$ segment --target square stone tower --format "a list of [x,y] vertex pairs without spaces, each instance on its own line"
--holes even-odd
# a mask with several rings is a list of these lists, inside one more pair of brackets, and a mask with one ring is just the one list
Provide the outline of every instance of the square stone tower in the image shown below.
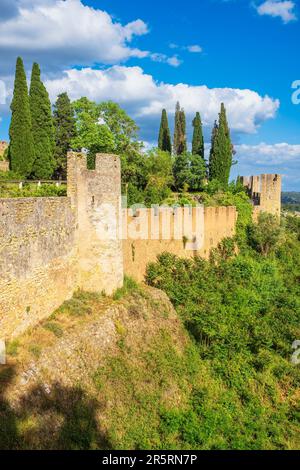
[[268,212],[279,217],[281,213],[281,192],[282,180],[281,175],[275,174],[262,174],[257,176],[241,177],[240,180],[247,189],[248,194],[252,201],[254,206],[254,217],[260,212]]
[[76,224],[76,238],[78,273],[78,287],[87,291],[105,292],[110,294],[123,285],[123,266],[121,200],[121,179],[120,160],[118,156],[107,154],[96,154],[95,170],[88,170],[86,154],[70,152],[68,156],[68,195],[71,199],[72,208],[75,212]]

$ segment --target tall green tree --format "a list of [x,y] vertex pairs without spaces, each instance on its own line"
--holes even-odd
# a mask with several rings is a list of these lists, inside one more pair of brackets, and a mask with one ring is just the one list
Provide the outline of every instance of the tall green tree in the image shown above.
[[185,152],[184,153],[178,154],[175,158],[173,168],[173,172],[175,187],[176,191],[180,192],[184,190],[188,190],[190,186],[191,176],[190,160],[191,156],[189,153]]
[[34,149],[34,142],[32,133],[32,129],[30,108],[26,76],[22,59],[18,57],[16,65],[16,69],[13,99],[11,105],[12,114],[9,132],[10,140],[9,151],[10,169],[26,177],[31,174],[35,154]]
[[192,191],[199,191],[203,189],[207,174],[206,165],[205,161],[201,156],[192,154],[190,160],[190,173],[191,173],[189,185],[189,189]]
[[209,164],[210,174],[209,173],[210,180],[217,180],[224,185],[228,185],[231,167],[232,167],[233,147],[231,140],[229,127],[228,125],[224,103],[221,103],[221,110],[219,116],[219,123],[214,127],[212,135],[212,145],[210,155],[210,160]]
[[211,145],[209,159],[209,180],[211,181],[216,178],[217,170],[217,166],[218,162],[215,155],[215,145],[218,129],[218,124],[215,120],[214,125],[212,130],[211,141]]
[[174,142],[174,152],[176,155],[180,155],[186,152],[187,151],[186,134],[186,122],[184,110],[180,108],[180,104],[178,101],[176,105],[175,115],[175,119]]
[[159,132],[158,147],[160,150],[165,151],[171,153],[172,151],[172,147],[170,131],[168,121],[167,113],[165,109],[163,109],[162,112],[160,128]]
[[192,150],[192,154],[195,155],[199,155],[204,161],[204,141],[202,125],[201,117],[199,112],[197,112],[195,117],[193,121],[193,125],[194,131],[193,130]]
[[95,157],[97,153],[106,152],[111,152],[115,151],[115,141],[114,136],[108,125],[104,121],[102,114],[99,109],[99,105],[85,97],[83,97],[73,103],[76,119],[76,135],[72,140],[71,144],[73,149],[79,151],[84,147],[88,152],[87,160],[88,168],[93,169],[95,165]]
[[134,153],[141,149],[141,143],[137,141],[138,133],[139,128],[135,122],[118,104],[111,101],[108,101],[97,104],[97,110],[100,122],[101,122],[107,125],[114,137],[114,150],[117,154],[128,153]]
[[35,157],[32,174],[35,178],[47,179],[52,177],[55,169],[54,148],[55,144],[54,129],[51,109],[51,105],[48,93],[44,85],[41,80],[40,73],[40,69],[38,64],[34,62],[32,70],[30,92],[30,105],[32,125],[32,130],[35,148]]
[[193,126],[194,130],[193,132],[192,149],[191,168],[192,178],[190,186],[192,190],[198,191],[203,188],[203,183],[206,177],[206,169],[205,152],[203,131],[201,117],[198,111],[193,121]]
[[58,97],[54,106],[54,111],[53,115],[54,117],[55,139],[55,149],[54,153],[55,163],[55,176],[59,178],[65,179],[67,172],[67,153],[71,148],[71,141],[76,135],[76,128],[74,111],[67,93],[61,93]]

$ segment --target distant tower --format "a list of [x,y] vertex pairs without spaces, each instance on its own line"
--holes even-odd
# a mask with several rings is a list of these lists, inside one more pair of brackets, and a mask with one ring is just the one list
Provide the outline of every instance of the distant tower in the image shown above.
[[254,214],[256,217],[258,213],[264,211],[280,217],[281,211],[281,190],[282,182],[281,175],[275,174],[263,174],[258,176],[242,177],[239,179],[246,188],[254,206]]

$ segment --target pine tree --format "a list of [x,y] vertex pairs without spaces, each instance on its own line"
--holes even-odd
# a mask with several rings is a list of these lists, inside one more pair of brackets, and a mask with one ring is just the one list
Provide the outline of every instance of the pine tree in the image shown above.
[[212,136],[212,145],[210,157],[210,180],[216,179],[217,180],[224,185],[227,185],[229,180],[232,165],[233,147],[231,141],[229,128],[227,120],[225,107],[223,103],[221,105],[221,111],[219,115],[219,121],[218,125],[215,125]]
[[31,174],[34,157],[34,144],[32,132],[31,118],[27,84],[26,76],[22,59],[19,57],[16,64],[16,69],[14,89],[13,99],[11,105],[12,114],[9,132],[10,140],[9,151],[10,169],[26,177]]
[[165,109],[163,109],[162,112],[161,122],[159,134],[158,147],[160,150],[169,152],[170,154],[172,151],[172,147],[171,138],[168,121],[167,113]]
[[178,101],[176,105],[175,118],[174,143],[174,152],[176,155],[180,155],[187,151],[186,134],[186,122],[184,110],[180,108],[180,105]]
[[74,111],[70,100],[67,93],[61,93],[58,97],[54,107],[54,111],[55,143],[55,150],[54,154],[55,162],[55,174],[58,178],[65,179],[67,172],[67,153],[71,147],[71,140],[76,136],[76,131]]
[[54,150],[54,129],[51,109],[51,105],[48,93],[40,78],[40,69],[38,64],[34,62],[32,70],[30,92],[30,105],[32,125],[32,130],[35,148],[35,161],[34,161],[32,174],[35,178],[44,179],[50,179],[53,175],[55,165],[55,161],[53,156]]

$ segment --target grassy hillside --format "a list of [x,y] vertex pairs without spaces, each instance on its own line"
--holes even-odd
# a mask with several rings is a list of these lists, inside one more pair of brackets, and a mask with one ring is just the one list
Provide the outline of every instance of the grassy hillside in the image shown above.
[[0,370],[0,448],[35,449],[157,448],[163,445],[162,415],[178,407],[187,407],[193,381],[202,381],[201,369],[197,363],[197,354],[182,325],[165,294],[152,288],[140,288],[132,281],[126,280],[125,288],[117,291],[113,299],[80,292],[70,301],[65,303],[52,317],[17,340],[11,342],[8,347],[8,365]]

